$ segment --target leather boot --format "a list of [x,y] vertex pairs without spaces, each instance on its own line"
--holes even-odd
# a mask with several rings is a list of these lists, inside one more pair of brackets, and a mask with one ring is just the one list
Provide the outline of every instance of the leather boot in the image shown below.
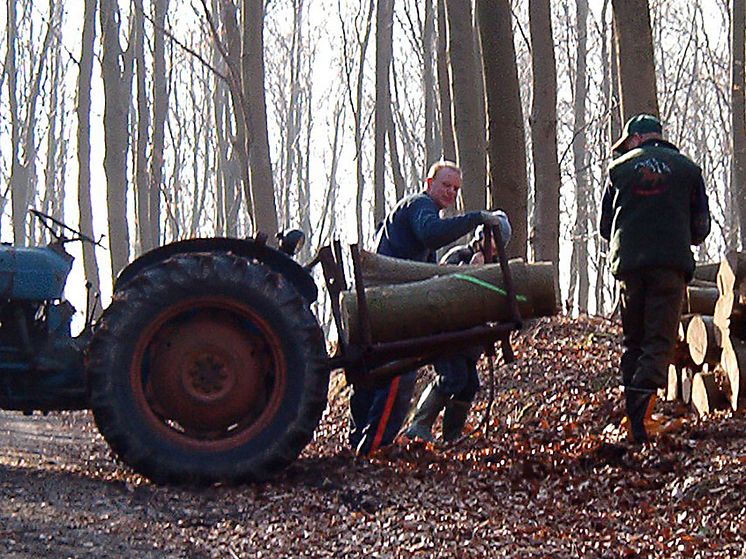
[[625,386],[626,420],[622,424],[627,427],[628,434],[633,441],[640,444],[649,441],[650,437],[647,428],[651,421],[652,412],[656,399],[656,390],[647,389]]
[[463,429],[472,403],[458,400],[450,400],[446,405],[443,419],[442,432],[444,442],[450,442],[459,439],[462,435]]
[[439,413],[446,405],[449,398],[439,393],[431,383],[423,392],[418,403],[417,409],[411,424],[405,433],[408,438],[413,440],[418,439],[429,442],[433,442],[432,427]]

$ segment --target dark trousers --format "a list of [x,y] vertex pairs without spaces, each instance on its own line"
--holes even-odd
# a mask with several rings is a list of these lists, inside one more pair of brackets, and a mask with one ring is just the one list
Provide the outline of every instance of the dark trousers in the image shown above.
[[452,397],[454,400],[471,403],[480,387],[475,358],[470,355],[458,354],[439,359],[434,362],[434,366],[437,376],[434,388],[440,394],[447,397]]
[[401,428],[408,412],[416,381],[416,370],[401,375],[388,382],[384,387],[374,389],[359,387],[354,387],[350,400],[350,423],[349,442],[350,446],[357,454],[366,455],[371,453],[381,447],[392,443]]
[[667,382],[667,368],[673,357],[678,326],[686,284],[684,273],[672,269],[652,268],[626,273],[618,277],[621,293],[621,313],[624,337],[623,341],[625,349],[620,364],[624,385],[644,389],[655,389],[665,386]]

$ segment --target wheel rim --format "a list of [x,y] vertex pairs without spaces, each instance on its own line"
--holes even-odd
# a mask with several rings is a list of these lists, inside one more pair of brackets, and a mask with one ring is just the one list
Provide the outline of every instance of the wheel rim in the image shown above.
[[280,340],[271,325],[253,309],[230,298],[216,297],[202,297],[186,300],[165,310],[148,327],[138,339],[130,371],[130,384],[137,402],[151,426],[159,433],[182,445],[198,450],[212,451],[232,448],[249,440],[270,423],[278,410],[285,391],[287,368]]

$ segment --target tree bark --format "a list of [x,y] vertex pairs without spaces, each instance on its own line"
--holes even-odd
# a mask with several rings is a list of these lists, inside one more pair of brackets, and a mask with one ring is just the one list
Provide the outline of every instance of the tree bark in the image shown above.
[[423,83],[425,107],[425,167],[441,157],[442,151],[442,141],[437,120],[437,84],[435,78],[435,68],[434,63],[436,59],[435,36],[436,11],[434,3],[439,0],[425,0],[423,28]]
[[[732,0],[731,28],[731,118],[733,154],[731,173],[731,189],[735,194],[734,199],[738,216],[741,246],[746,248],[746,93],[745,89],[746,85],[744,66],[746,62],[745,46],[746,12],[744,0]],[[730,249],[736,248],[738,238],[733,235],[725,241]],[[736,224],[732,224],[732,230],[736,229]]]
[[[442,158],[449,161],[456,161],[457,157],[453,119],[453,104],[451,92],[451,77],[450,72],[451,64],[448,51],[448,30],[445,6],[445,0],[435,0],[437,4],[438,37],[437,42],[437,67],[440,114],[440,124],[442,147]],[[426,165],[432,164],[436,159],[426,161]]]
[[[457,331],[492,321],[510,320],[510,311],[507,297],[463,278],[469,276],[490,284],[500,289],[504,289],[500,265],[481,266],[450,266],[451,273],[416,282],[366,288],[365,292],[369,313],[370,331],[374,342],[394,341],[428,335],[440,332]],[[552,263],[527,264],[520,259],[510,261],[510,270],[519,294],[525,298],[518,301],[522,318],[554,315],[558,308],[557,280]],[[345,291],[341,297],[345,334],[350,342],[358,344],[361,340],[355,291]],[[418,267],[429,266],[432,273],[438,273],[439,266],[404,262]]]
[[375,115],[374,122],[375,126],[374,151],[374,223],[378,224],[384,220],[386,208],[385,202],[386,170],[385,158],[386,152],[386,139],[390,118],[391,97],[389,79],[392,54],[393,0],[378,0],[376,19],[376,52]]
[[[78,194],[79,226],[82,233],[90,238],[94,238],[91,197],[90,172],[90,128],[91,84],[96,27],[95,24],[97,0],[85,0],[85,6],[82,37],[82,47],[77,91],[78,101],[76,110],[78,122],[77,138],[78,176]],[[100,292],[100,282],[98,266],[94,246],[89,243],[83,243],[83,262],[85,277],[91,285],[91,290],[94,294]],[[86,308],[86,316],[90,315],[96,309]],[[86,303],[91,304],[93,300]]]
[[268,136],[265,89],[264,42],[264,0],[243,0],[242,22],[243,26],[242,41],[241,74],[243,97],[246,103],[247,121],[247,148],[251,181],[251,192],[246,195],[252,201],[254,233],[261,231],[273,239],[278,231],[276,205]]
[[[573,260],[576,264],[573,278],[577,278],[577,294],[576,301],[579,312],[584,313],[588,311],[589,284],[588,265],[588,223],[589,219],[588,202],[589,197],[586,131],[587,72],[586,68],[588,4],[587,0],[576,0],[576,22],[577,48],[574,93],[574,125],[573,156],[576,185],[576,214],[573,235]],[[571,290],[569,297],[575,295]]]
[[684,313],[692,314],[713,315],[716,303],[719,296],[719,292],[716,287],[701,287],[689,285],[687,288]]
[[532,237],[533,255],[535,261],[552,261],[558,268],[559,256],[560,171],[557,152],[557,83],[556,66],[551,18],[550,0],[530,0],[529,5],[530,28],[532,43],[531,57],[533,72],[533,99],[531,125],[533,155],[535,204],[534,211],[534,229]]
[[461,192],[464,210],[469,211],[483,209],[486,204],[486,155],[485,116],[479,102],[479,97],[484,97],[484,85],[481,80],[476,58],[472,5],[470,1],[458,0],[445,0],[448,30],[448,50],[450,62],[452,102],[456,143],[457,161],[462,170],[463,179]]
[[150,230],[149,236],[153,247],[161,244],[160,211],[160,198],[163,187],[163,176],[165,133],[165,124],[168,111],[169,101],[166,76],[165,49],[165,21],[169,6],[169,0],[154,0],[154,15],[153,68],[153,115],[152,138],[152,154],[150,164],[149,205],[150,214],[149,218]]
[[503,208],[510,217],[513,233],[508,249],[509,255],[526,258],[527,250],[527,197],[528,193],[524,128],[516,59],[512,30],[512,17],[510,4],[504,0],[477,0],[478,15],[483,54],[484,76],[487,95],[489,146],[489,180],[491,196],[491,207]]
[[105,147],[104,166],[107,182],[107,204],[109,228],[109,243],[111,254],[111,272],[113,281],[129,260],[129,232],[127,222],[127,156],[129,149],[129,110],[133,67],[131,47],[124,51],[120,43],[120,19],[117,0],[100,0],[100,15],[102,35],[102,70],[104,86],[105,107],[104,116]]
[[137,96],[135,154],[135,183],[138,241],[136,245],[137,254],[141,254],[153,247],[151,236],[149,201],[150,177],[149,179],[147,151],[150,135],[150,110],[146,85],[145,43],[144,14],[143,0],[134,0],[135,31],[134,44],[134,56],[136,68],[135,74],[136,78]]
[[659,112],[650,16],[648,0],[612,0],[618,53],[619,80],[622,118],[626,120],[639,113],[646,113],[658,116]]

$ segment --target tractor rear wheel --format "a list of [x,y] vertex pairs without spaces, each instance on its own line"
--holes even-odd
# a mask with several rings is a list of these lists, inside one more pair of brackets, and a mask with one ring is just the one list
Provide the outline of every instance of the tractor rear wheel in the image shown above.
[[266,479],[292,462],[309,442],[326,405],[328,383],[323,336],[317,322],[304,300],[283,276],[249,260],[228,255],[199,253],[175,256],[145,269],[118,292],[98,323],[87,357],[92,406],[97,426],[116,454],[136,471],[158,483],[204,485]]

